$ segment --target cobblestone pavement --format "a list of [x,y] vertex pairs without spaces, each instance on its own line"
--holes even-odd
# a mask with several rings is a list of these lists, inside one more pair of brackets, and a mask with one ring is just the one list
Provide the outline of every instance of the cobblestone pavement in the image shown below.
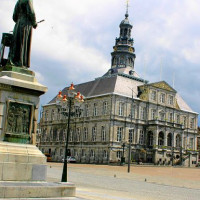
[[[141,200],[199,200],[200,194],[200,168],[189,168],[167,167],[131,166],[131,173],[127,173],[127,166],[114,166],[92,165],[72,164],[68,164],[68,180],[76,184],[77,190],[77,197],[71,199],[78,200]],[[48,181],[60,181],[62,170],[62,163],[48,163]]]

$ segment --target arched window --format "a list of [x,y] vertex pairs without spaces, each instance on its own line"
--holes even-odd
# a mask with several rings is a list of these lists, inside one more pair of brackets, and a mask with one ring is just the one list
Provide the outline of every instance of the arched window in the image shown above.
[[177,136],[176,134],[176,147],[181,147],[181,137],[179,133]]
[[123,32],[121,28],[120,31],[120,36],[122,36]]
[[132,65],[132,61],[133,63],[132,58],[128,58],[128,61],[129,65]]
[[127,32],[128,32],[127,28],[125,28],[124,33],[125,38],[127,36]]
[[120,65],[126,64],[125,63],[125,59],[122,55],[122,57],[120,57]]
[[167,146],[172,146],[172,133],[168,133],[167,138]]
[[117,64],[117,60],[115,56],[114,58],[113,56],[112,65],[116,65]]
[[153,132],[149,131],[147,137],[147,145],[148,147],[153,146]]
[[158,144],[159,146],[163,146],[164,144],[164,133],[162,132],[160,132],[158,136]]
[[131,37],[131,29],[129,29],[128,32],[128,36]]

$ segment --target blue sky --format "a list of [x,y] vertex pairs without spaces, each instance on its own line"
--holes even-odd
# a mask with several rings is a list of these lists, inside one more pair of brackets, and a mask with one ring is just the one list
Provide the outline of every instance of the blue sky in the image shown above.
[[[76,84],[92,80],[97,77],[101,76],[110,68],[110,64],[112,48],[115,42],[115,38],[119,36],[119,24],[124,19],[126,0],[61,0],[57,1],[53,0],[33,0],[37,21],[45,19],[45,22],[40,24],[33,34],[31,64],[31,70],[35,71],[39,82],[47,86],[49,89],[47,93],[41,97],[41,104],[45,104],[53,98],[59,90],[67,86],[72,82]],[[129,18],[133,25],[132,36],[135,41],[136,58],[135,65],[135,69],[140,76],[152,82],[164,80],[173,86],[173,76],[174,78],[174,87],[195,112],[200,112],[200,51],[200,2],[197,0],[130,0],[129,14]],[[1,0],[0,13],[0,33],[12,31],[14,25],[12,19],[12,15],[16,0]]]

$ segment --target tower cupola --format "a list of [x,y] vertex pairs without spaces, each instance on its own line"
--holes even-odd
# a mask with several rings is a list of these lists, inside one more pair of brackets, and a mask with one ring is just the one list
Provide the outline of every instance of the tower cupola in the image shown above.
[[125,16],[125,19],[121,21],[120,26],[119,24],[120,32],[119,37],[116,38],[115,45],[113,48],[114,51],[111,54],[112,58],[111,63],[111,67],[112,69],[117,68],[127,68],[127,67],[134,69],[134,62],[136,57],[135,53],[134,55],[135,50],[133,46],[134,42],[133,38],[131,38],[131,31],[133,27],[129,21],[128,16],[129,18],[128,9],[128,2],[127,4],[127,8]]

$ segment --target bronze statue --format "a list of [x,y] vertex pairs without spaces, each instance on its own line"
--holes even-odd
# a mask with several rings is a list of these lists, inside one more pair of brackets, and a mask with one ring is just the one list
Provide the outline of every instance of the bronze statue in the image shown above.
[[13,19],[16,24],[15,25],[13,33],[13,38],[9,54],[9,60],[10,64],[18,67],[22,67],[29,68],[30,66],[30,58],[31,48],[32,30],[32,26],[35,30],[37,26],[37,24],[35,14],[33,7],[33,0],[18,0],[15,6],[15,7],[13,15]]

